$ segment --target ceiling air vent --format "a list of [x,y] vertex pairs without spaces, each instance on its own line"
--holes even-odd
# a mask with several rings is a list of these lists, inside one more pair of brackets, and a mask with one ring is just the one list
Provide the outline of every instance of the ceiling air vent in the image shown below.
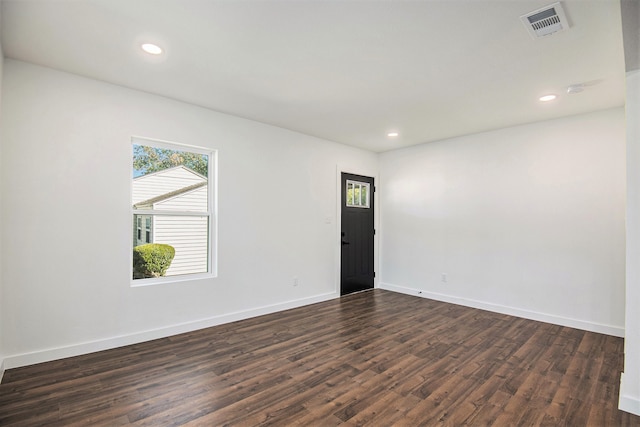
[[558,32],[567,30],[569,27],[567,19],[561,4],[558,2],[550,5],[527,14],[521,17],[521,18],[531,36],[535,39],[553,34]]

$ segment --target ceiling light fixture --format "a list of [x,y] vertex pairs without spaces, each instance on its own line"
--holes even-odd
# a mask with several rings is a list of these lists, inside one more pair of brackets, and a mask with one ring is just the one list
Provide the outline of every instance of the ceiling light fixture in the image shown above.
[[574,94],[583,92],[585,88],[585,84],[580,83],[578,84],[573,84],[567,87],[567,94]]
[[542,102],[547,102],[552,101],[556,99],[556,95],[552,94],[548,94],[550,95],[545,95],[540,97],[539,100]]
[[149,43],[145,43],[141,45],[141,48],[146,52],[153,55],[159,55],[163,53],[163,49],[158,46],[154,44]]
[[389,137],[396,137],[400,134],[397,132],[390,132],[386,135]]

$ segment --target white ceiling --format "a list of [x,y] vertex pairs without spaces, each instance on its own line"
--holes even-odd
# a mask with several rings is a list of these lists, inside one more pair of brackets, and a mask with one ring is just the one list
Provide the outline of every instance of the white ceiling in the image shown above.
[[[2,47],[5,56],[161,95],[220,111],[377,152],[477,132],[624,105],[624,61],[619,0],[568,0],[562,2],[572,28],[568,31],[533,41],[518,17],[549,4],[554,0],[339,1],[213,0],[2,0]],[[138,48],[143,41],[155,42],[166,50],[161,58],[150,57]],[[566,86],[581,82],[598,82],[580,94],[566,95]],[[560,95],[556,101],[542,105],[537,97],[550,92]],[[385,135],[395,129],[401,135],[393,139]]]

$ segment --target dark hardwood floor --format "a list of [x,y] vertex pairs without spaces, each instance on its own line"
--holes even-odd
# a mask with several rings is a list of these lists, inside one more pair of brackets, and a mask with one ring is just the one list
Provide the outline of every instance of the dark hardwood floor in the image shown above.
[[133,425],[146,426],[186,425],[203,426],[241,425],[318,426],[346,425],[397,426],[439,425],[506,426],[640,426],[640,418],[617,410],[619,380],[623,358],[623,339],[493,313],[380,290],[376,290],[297,309],[107,351],[7,371],[0,387],[0,425],[41,426]]

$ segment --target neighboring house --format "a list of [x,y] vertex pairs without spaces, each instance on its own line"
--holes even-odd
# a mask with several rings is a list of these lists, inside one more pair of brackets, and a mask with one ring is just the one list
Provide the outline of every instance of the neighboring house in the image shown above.
[[[206,272],[208,268],[208,221],[207,217],[171,215],[137,215],[134,222],[133,239],[134,246],[149,243],[164,243],[175,247],[175,257],[166,275],[174,275]],[[207,178],[184,166],[178,166],[173,168],[141,176],[133,179],[133,205],[135,209],[183,212],[207,212]]]

